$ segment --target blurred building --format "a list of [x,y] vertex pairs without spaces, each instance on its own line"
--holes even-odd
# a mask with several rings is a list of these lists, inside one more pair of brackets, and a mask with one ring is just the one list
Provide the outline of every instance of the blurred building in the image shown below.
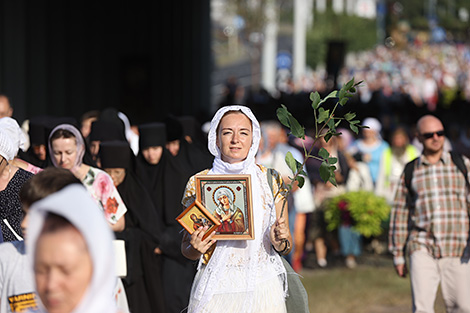
[[87,2],[54,0],[20,1],[0,0],[0,92],[8,95],[14,108],[14,117],[21,121],[32,116],[41,114],[70,115],[78,118],[85,111],[113,106],[127,114],[133,123],[141,123],[165,116],[169,113],[178,114],[204,115],[209,102],[210,70],[210,1],[167,1],[164,6],[160,1],[117,1],[109,3],[100,1]]

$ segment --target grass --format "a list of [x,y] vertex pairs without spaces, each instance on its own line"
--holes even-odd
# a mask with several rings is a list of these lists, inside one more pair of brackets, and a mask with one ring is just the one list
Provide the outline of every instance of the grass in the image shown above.
[[[358,268],[350,269],[341,266],[337,266],[330,269],[305,269],[300,273],[303,277],[302,281],[309,296],[310,313],[403,313],[411,313],[411,295],[409,278],[404,279],[397,276],[393,268],[392,261],[388,258],[370,255],[367,259],[361,258]],[[435,308],[437,313],[446,311],[439,291],[438,293]]]

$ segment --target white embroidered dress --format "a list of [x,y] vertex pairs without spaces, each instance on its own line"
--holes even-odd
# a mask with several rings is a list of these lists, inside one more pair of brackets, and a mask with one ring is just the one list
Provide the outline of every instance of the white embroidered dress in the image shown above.
[[[283,187],[281,178],[277,174],[274,180],[280,184],[275,184],[273,192],[267,181],[266,168],[255,165],[255,156],[259,147],[260,133],[259,123],[249,109],[243,106],[221,107],[212,120],[209,135],[209,149],[215,157],[213,166],[207,174],[250,174],[252,179],[253,216],[255,240],[218,240],[215,249],[207,264],[203,264],[201,255],[197,274],[193,283],[188,312],[246,312],[286,312],[285,299],[287,292],[286,272],[280,256],[275,251],[270,241],[269,234],[270,229],[276,220],[276,213],[273,196],[281,185],[281,192],[277,194],[276,202],[283,201],[286,191]],[[229,111],[241,111],[252,121],[253,131],[253,142],[246,160],[240,163],[230,164],[222,161],[220,152],[216,145],[216,131],[219,123],[224,114]],[[185,207],[189,206],[195,199],[195,179],[193,175],[188,182],[182,202]]]

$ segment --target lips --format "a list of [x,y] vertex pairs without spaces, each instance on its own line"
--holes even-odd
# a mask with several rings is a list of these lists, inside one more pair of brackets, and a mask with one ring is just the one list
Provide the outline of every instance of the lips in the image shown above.
[[47,301],[47,306],[49,310],[59,307],[61,303],[60,299],[59,299],[56,297],[48,297],[46,301]]

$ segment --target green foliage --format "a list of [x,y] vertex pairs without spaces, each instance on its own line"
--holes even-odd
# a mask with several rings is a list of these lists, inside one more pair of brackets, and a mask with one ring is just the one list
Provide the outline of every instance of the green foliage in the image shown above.
[[320,13],[315,10],[314,22],[311,29],[307,33],[307,64],[314,69],[319,65],[325,64],[328,46],[328,41],[345,41],[347,52],[353,52],[371,49],[375,46],[377,40],[376,27],[376,23],[375,19],[372,20],[344,14],[335,14],[330,8],[324,13]]
[[332,198],[326,202],[325,219],[327,223],[327,230],[331,231],[336,229],[341,225],[344,212],[342,208],[348,211],[353,221],[353,228],[365,237],[378,236],[383,232],[383,223],[389,219],[390,207],[385,198],[378,196],[371,192],[365,191],[356,191],[354,192],[347,192],[341,195]]
[[[315,129],[315,134],[314,143],[323,137],[327,141],[333,136],[337,136],[341,134],[336,132],[336,128],[342,121],[346,121],[352,130],[357,134],[361,125],[359,125],[359,120],[354,120],[356,113],[348,113],[341,117],[334,116],[338,105],[344,106],[356,91],[356,89],[362,82],[355,83],[353,78],[342,86],[341,90],[334,90],[322,100],[318,92],[313,92],[310,94],[315,122],[313,129]],[[299,187],[303,186],[307,175],[303,169],[307,158],[315,158],[322,161],[319,171],[321,177],[324,182],[329,182],[336,186],[335,173],[337,159],[330,156],[329,152],[325,149],[320,149],[317,157],[311,154],[313,148],[313,144],[309,152],[304,146],[305,157],[303,164],[295,159],[289,151],[285,158],[286,163],[294,174],[288,187],[290,191],[294,182],[298,183]],[[277,116],[280,122],[289,129],[291,134],[298,138],[305,139],[305,129],[289,111],[284,105],[277,109]],[[325,110],[322,106],[328,99],[338,99],[333,109],[329,109]]]

